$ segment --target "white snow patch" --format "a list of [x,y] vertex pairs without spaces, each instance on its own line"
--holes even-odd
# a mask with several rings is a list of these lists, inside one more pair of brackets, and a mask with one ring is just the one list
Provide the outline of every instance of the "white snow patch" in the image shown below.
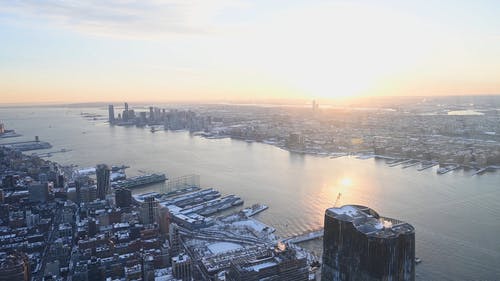
[[262,232],[267,226],[264,224],[252,219],[248,219],[250,220],[245,220],[239,221],[232,223],[232,225],[237,226],[245,226],[253,229],[258,232]]
[[223,253],[234,250],[242,248],[242,246],[238,244],[234,243],[226,242],[218,242],[210,244],[206,247],[214,254],[218,254]]

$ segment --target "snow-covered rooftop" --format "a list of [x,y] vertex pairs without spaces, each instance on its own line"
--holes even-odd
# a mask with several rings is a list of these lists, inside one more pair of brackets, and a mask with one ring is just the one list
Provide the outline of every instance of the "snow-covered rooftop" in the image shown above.
[[229,242],[218,242],[214,243],[207,245],[208,249],[214,254],[218,254],[223,253],[234,250],[242,248],[242,246],[238,244]]
[[275,261],[268,261],[263,263],[257,264],[247,267],[248,270],[259,271],[262,269],[274,266],[278,263]]

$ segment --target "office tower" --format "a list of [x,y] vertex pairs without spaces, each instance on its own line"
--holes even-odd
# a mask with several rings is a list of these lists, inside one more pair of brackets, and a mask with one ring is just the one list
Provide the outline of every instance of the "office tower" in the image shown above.
[[128,208],[131,206],[132,202],[132,197],[131,190],[124,188],[119,188],[115,190],[115,196],[116,206],[122,208]]
[[379,216],[375,211],[367,207],[355,205],[347,205],[339,208],[329,208],[325,212],[322,277],[322,281],[341,280],[365,280],[369,281],[382,280],[415,280],[415,230],[410,224],[394,219]]
[[29,198],[29,202],[46,202],[48,199],[49,193],[48,186],[47,182],[42,184],[34,184],[30,185],[28,189],[29,193],[28,200]]
[[108,193],[110,193],[110,174],[111,170],[108,165],[104,164],[100,164],[96,167],[97,189],[97,195],[98,199],[103,200],[105,200]]
[[56,186],[59,188],[64,188],[65,184],[64,175],[60,174],[58,174],[56,180]]
[[155,274],[154,269],[155,271],[154,260],[154,256],[151,254],[145,254],[143,258],[143,263],[142,270],[143,268],[142,279],[144,281],[155,281]]
[[154,117],[154,109],[153,107],[149,107],[149,121],[152,122],[153,122],[155,118]]
[[14,187],[16,185],[16,181],[13,175],[6,175],[2,180],[2,185],[4,189],[10,189]]
[[88,236],[91,237],[95,236],[98,232],[98,228],[97,221],[93,218],[89,218],[88,223]]
[[180,253],[179,255],[172,257],[172,272],[174,277],[178,279],[182,279],[184,281],[191,281],[192,279],[192,264],[191,260],[189,256],[183,253]]
[[38,181],[43,184],[48,182],[48,178],[47,174],[43,173],[40,173],[38,176]]
[[164,235],[168,235],[169,233],[170,217],[170,213],[167,207],[163,206],[160,205],[159,212],[159,223],[160,233]]
[[80,188],[80,203],[85,203],[92,202],[97,199],[97,190],[96,186],[87,186]]
[[122,117],[123,121],[128,121],[129,117],[129,110],[128,103],[125,103],[124,106],[125,108],[122,114]]
[[82,185],[80,181],[78,180],[76,180],[75,183],[76,199],[75,204],[76,202],[79,206],[82,201],[81,190],[81,185]]
[[143,225],[144,224],[152,224],[158,221],[158,207],[159,203],[153,196],[149,196],[144,199],[144,203],[142,205],[142,211],[141,209]]
[[0,281],[14,281],[12,280],[21,281],[29,281],[31,278],[31,274],[29,262],[27,255],[21,252],[15,252],[6,256],[5,256],[0,259]]
[[113,105],[108,105],[108,109],[109,121],[110,124],[113,124],[115,120],[114,107]]
[[174,223],[171,223],[169,227],[169,236],[170,248],[170,252],[171,256],[173,256],[178,255],[181,251],[181,243],[179,229],[178,225]]

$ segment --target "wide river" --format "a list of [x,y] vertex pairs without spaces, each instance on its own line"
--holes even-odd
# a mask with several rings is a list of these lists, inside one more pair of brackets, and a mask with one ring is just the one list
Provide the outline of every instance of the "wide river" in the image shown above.
[[[472,176],[470,171],[457,171],[442,175],[436,175],[436,167],[419,172],[414,166],[403,170],[400,166],[388,167],[383,160],[361,160],[351,157],[333,159],[293,154],[270,145],[226,139],[206,139],[183,132],[158,131],[152,134],[147,128],[110,126],[102,120],[90,121],[81,117],[80,112],[108,113],[104,108],[0,108],[0,120],[24,136],[16,138],[1,139],[0,143],[33,139],[36,135],[53,145],[52,151],[65,148],[73,151],[55,154],[49,159],[64,164],[76,164],[82,167],[94,166],[98,163],[125,164],[132,167],[126,171],[130,177],[141,172],[165,172],[170,178],[190,174],[199,174],[203,187],[213,187],[225,194],[235,194],[243,197],[246,206],[259,202],[268,205],[269,209],[256,217],[262,221],[275,227],[279,235],[283,237],[322,227],[324,210],[335,203],[338,193],[342,194],[338,204],[359,204],[369,206],[383,215],[400,219],[411,223],[416,229],[416,252],[423,262],[417,266],[417,280],[500,280],[500,173],[489,173],[479,176]],[[305,243],[318,254],[321,250],[321,242]],[[142,190],[159,190],[162,185],[155,185]]]

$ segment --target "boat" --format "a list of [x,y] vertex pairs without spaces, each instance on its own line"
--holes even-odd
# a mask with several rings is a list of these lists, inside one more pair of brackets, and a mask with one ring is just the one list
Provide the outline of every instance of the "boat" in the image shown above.
[[415,259],[415,263],[418,264],[422,262],[422,259],[420,257],[416,257]]
[[448,172],[448,168],[443,167],[439,167],[441,168],[438,168],[437,173],[440,174],[446,174],[444,173]]
[[238,199],[234,201],[234,203],[233,201],[231,205],[234,206],[242,205],[244,202],[242,199]]
[[230,203],[226,203],[217,208],[217,211],[222,211],[231,207],[232,205]]
[[261,204],[255,204],[251,206],[253,207],[243,209],[241,212],[246,216],[249,217],[253,216],[267,209],[268,207],[268,206]]
[[152,173],[154,174],[144,175],[138,176],[126,179],[127,180],[117,181],[116,186],[123,188],[134,188],[138,187],[155,183],[164,182],[165,182],[167,178],[165,174],[158,174]]

